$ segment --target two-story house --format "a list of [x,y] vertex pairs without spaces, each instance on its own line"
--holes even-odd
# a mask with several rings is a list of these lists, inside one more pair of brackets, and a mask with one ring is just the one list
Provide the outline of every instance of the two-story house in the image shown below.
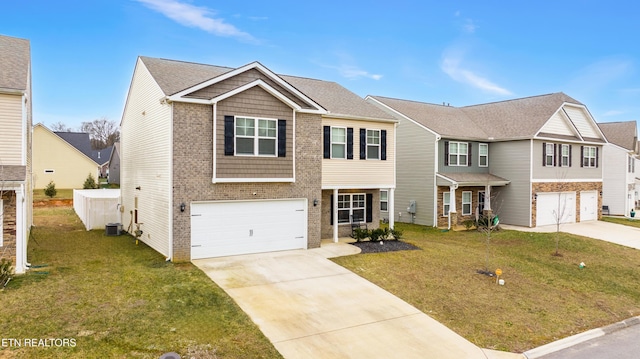
[[562,93],[557,93],[507,101],[463,107],[456,107],[375,96],[368,96],[367,100],[385,110],[399,121],[397,128],[397,184],[395,195],[399,210],[397,220],[441,227],[456,225],[488,210],[497,213],[502,223],[531,227],[594,219],[598,218],[602,185],[601,152],[605,139],[584,105]]
[[32,108],[30,44],[28,40],[4,36],[0,35],[0,259],[7,259],[11,261],[16,273],[24,273],[28,267],[27,256],[27,246],[32,220],[31,143]]
[[623,215],[629,217],[631,210],[636,207],[636,181],[637,175],[635,162],[638,154],[637,129],[636,121],[600,123],[598,125],[606,137],[608,142],[603,148],[603,179],[602,202],[603,206],[607,206],[611,215]]
[[[319,247],[323,237],[336,239],[350,229],[347,223],[355,218],[370,221],[376,228],[380,210],[379,190],[395,188],[394,119],[336,83],[276,74],[258,62],[235,68],[224,67],[145,57],[140,57],[136,64],[122,119],[120,148],[122,204],[125,229],[132,234],[139,228],[140,239],[170,259],[177,261],[211,257],[282,250]],[[362,146],[364,153],[352,157]]]

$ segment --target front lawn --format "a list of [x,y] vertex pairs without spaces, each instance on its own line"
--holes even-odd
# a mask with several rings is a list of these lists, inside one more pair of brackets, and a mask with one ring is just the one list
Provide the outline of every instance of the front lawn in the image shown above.
[[602,221],[619,224],[635,227],[639,227],[640,229],[640,218],[612,217],[603,216]]
[[[640,314],[640,251],[593,239],[560,233],[560,256],[555,256],[555,233],[533,233],[502,230],[493,234],[490,246],[489,267],[485,268],[486,236],[474,230],[445,232],[427,227],[398,223],[396,227],[405,233],[402,239],[423,249],[419,250],[365,254],[336,258],[334,261],[391,292],[452,329],[480,347],[516,352],[521,352],[584,331],[616,322]],[[487,269],[492,272],[499,268],[503,271],[504,286],[496,285],[496,279],[476,272]],[[582,261],[587,265],[582,270],[579,265]]]
[[165,262],[164,257],[142,243],[136,245],[134,239],[128,235],[116,236],[105,236],[103,231],[84,231],[82,224],[69,207],[47,208],[34,208],[35,229],[29,244],[28,258],[33,267],[26,275],[16,276],[0,294],[0,326],[4,345],[0,349],[0,357],[41,358],[157,358],[164,353],[176,352],[184,358],[282,358],[276,350],[232,299],[198,269],[189,263],[179,264]]

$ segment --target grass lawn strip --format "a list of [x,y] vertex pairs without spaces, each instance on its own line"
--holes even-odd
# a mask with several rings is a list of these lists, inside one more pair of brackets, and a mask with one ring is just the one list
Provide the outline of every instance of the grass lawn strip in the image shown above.
[[131,236],[105,236],[103,231],[86,231],[70,207],[44,207],[34,209],[35,228],[29,246],[28,257],[34,268],[25,275],[15,277],[0,295],[0,322],[3,338],[74,338],[76,343],[75,347],[26,347],[0,348],[0,357],[11,356],[27,358],[156,358],[167,352],[176,352],[183,357],[206,358],[281,358],[281,356],[233,300],[198,269],[189,263],[177,264],[166,262],[162,256],[141,242],[138,246]]
[[[396,295],[449,327],[480,347],[505,351],[520,352],[581,332],[613,323],[640,314],[640,282],[636,279],[640,268],[640,251],[593,239],[560,233],[560,257],[551,255],[555,252],[555,233],[534,233],[503,230],[492,234],[489,268],[485,268],[486,236],[476,231],[453,231],[445,232],[427,227],[398,223],[396,227],[404,232],[403,240],[423,249],[419,250],[364,254],[337,258],[333,260]],[[498,268],[503,270],[504,287],[497,285],[494,278],[476,273],[485,269],[492,271]],[[583,270],[578,266],[581,261],[587,265]]]

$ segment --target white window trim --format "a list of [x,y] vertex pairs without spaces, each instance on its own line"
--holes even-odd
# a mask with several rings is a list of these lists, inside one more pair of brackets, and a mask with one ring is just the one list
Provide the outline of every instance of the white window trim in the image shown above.
[[[449,155],[448,163],[449,161],[449,166],[455,166],[468,167],[468,154],[469,142],[468,142],[449,141],[449,150],[448,157]],[[452,153],[451,150],[451,145],[456,143],[457,147],[456,153]],[[460,151],[461,144],[466,145],[466,149],[462,154]],[[451,156],[455,154],[456,161],[454,164],[451,160]],[[460,157],[461,156],[465,156],[466,160],[461,164]]]
[[[366,212],[367,214],[366,205],[366,193],[342,193],[337,196],[348,196],[349,198],[349,216],[347,222],[340,222],[340,218],[339,213],[341,211],[345,211],[345,208],[337,208],[336,212],[338,225],[343,225],[350,224],[354,209],[357,210],[363,209],[363,222],[366,222]],[[358,195],[364,196],[364,207],[353,207],[353,197]],[[338,204],[340,202],[338,197]]]
[[[584,146],[583,149],[583,155],[582,159],[583,167],[592,168],[596,168],[596,164],[597,160],[596,156],[597,156],[596,150],[596,146]],[[590,154],[592,148],[594,153],[592,157]],[[592,166],[590,159],[594,159],[593,164]],[[585,164],[585,159],[589,159],[587,160]]]
[[[450,192],[443,192],[443,217],[449,217],[450,207]],[[447,194],[449,197],[449,199],[446,199]]]
[[[560,163],[560,167],[570,167],[571,160],[570,159],[570,145],[566,144],[561,144],[560,146],[561,158]],[[564,151],[565,147],[567,149],[567,153],[566,156],[565,156]],[[565,166],[564,161],[565,158],[567,159],[567,163]]]
[[[471,215],[473,212],[472,206],[473,198],[473,192],[471,191],[462,191],[461,199],[462,201],[462,215]],[[469,211],[467,212],[464,211],[464,205],[467,204],[469,205]],[[469,198],[469,201],[467,202],[464,201],[465,194],[468,194]]]
[[[255,157],[277,157],[278,151],[278,120],[276,119],[259,117],[243,116],[234,116],[234,155],[238,156]],[[238,135],[237,132],[237,118],[249,119],[254,120],[254,136]],[[254,154],[241,154],[237,153],[238,138],[252,138],[254,142]],[[268,121],[275,122],[275,128],[276,132],[275,137],[265,136],[259,136],[259,120],[264,120]],[[274,150],[274,154],[259,154],[259,139],[273,139],[275,142]]]
[[[366,153],[366,159],[369,160],[369,159],[374,160],[380,160],[381,158],[381,144],[382,140],[381,135],[381,130],[379,129],[366,129],[365,131],[366,143],[365,149]],[[369,131],[373,131],[377,132],[378,136],[377,138],[378,138],[379,143],[377,144],[370,144],[369,141]],[[377,158],[370,158],[369,155],[369,147],[377,147]]]
[[[382,212],[388,212],[388,190],[380,190],[380,207]],[[383,192],[387,193],[387,198],[386,200],[382,200],[382,194]],[[382,203],[386,203],[387,205],[387,210],[383,210],[382,207]]]
[[[330,158],[333,159],[346,159],[347,157],[347,127],[335,126],[331,126],[330,129],[331,129],[330,138]],[[345,141],[346,142],[338,142],[334,141],[333,136],[333,129],[336,128],[344,129]],[[333,145],[335,144],[344,145],[344,157],[334,157],[333,150]]]
[[[488,144],[486,143],[479,143],[478,150],[478,166],[481,167],[487,167],[489,166],[489,162],[488,157],[489,159],[489,153]],[[486,153],[487,154],[483,155],[481,150],[483,146],[484,147],[486,148]],[[482,165],[482,160],[481,162],[482,157],[485,157],[486,159],[486,164],[484,165]]]
[[[554,163],[553,159],[555,158],[555,150],[554,152],[555,147],[553,143],[546,143],[545,156],[545,166],[548,167],[552,167],[554,166],[553,161]],[[551,163],[550,164],[548,160],[549,158],[551,159]]]

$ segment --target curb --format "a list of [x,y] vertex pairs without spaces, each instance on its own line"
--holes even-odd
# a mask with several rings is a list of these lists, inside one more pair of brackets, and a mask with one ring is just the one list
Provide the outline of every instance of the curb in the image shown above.
[[527,351],[522,354],[529,359],[535,359],[573,346],[587,341],[593,339],[621,330],[628,327],[640,324],[640,316],[638,316],[600,328],[594,329],[568,337]]

